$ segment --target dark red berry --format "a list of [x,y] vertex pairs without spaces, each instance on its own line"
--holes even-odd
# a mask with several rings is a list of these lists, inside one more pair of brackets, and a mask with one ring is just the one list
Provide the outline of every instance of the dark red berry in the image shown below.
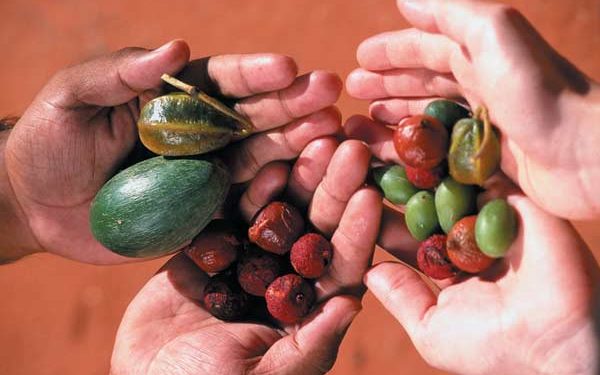
[[417,263],[420,270],[428,276],[434,279],[442,280],[454,276],[456,273],[453,265],[448,258],[446,247],[446,241],[447,239],[445,235],[437,234],[430,237],[421,243],[417,252]]
[[446,157],[448,150],[448,133],[445,127],[435,118],[424,115],[416,115],[401,121],[394,133],[393,142],[398,155],[405,165],[417,168],[430,169],[440,164]]
[[441,182],[445,175],[445,168],[441,165],[432,169],[425,169],[415,168],[408,166],[405,167],[406,174],[407,178],[411,184],[418,188],[423,189],[432,189],[438,186]]
[[244,317],[248,309],[248,296],[237,283],[236,280],[228,275],[216,275],[210,279],[205,288],[203,302],[206,309],[214,316],[222,320],[229,321],[238,320]]
[[287,274],[276,279],[268,286],[265,296],[269,312],[275,319],[288,324],[296,323],[309,313],[315,301],[315,293],[313,287],[299,275],[293,274]]
[[208,273],[214,273],[219,272],[227,268],[237,259],[240,243],[233,229],[221,220],[212,221],[201,233],[197,235],[189,246],[184,249],[185,254],[200,268]]
[[261,250],[250,249],[239,261],[237,267],[237,274],[239,283],[244,290],[248,293],[257,296],[264,296],[266,290],[270,283],[278,277],[281,273],[281,260],[276,256]]
[[494,258],[489,257],[482,252],[477,245],[475,238],[475,231],[476,215],[472,215],[463,218],[456,222],[448,234],[447,243],[447,251],[450,261],[458,268],[466,272],[473,273],[481,272],[491,266],[494,262]]
[[272,202],[260,211],[253,224],[248,231],[249,240],[259,246],[263,249],[278,254],[283,254],[289,251],[292,245],[301,234],[304,228],[304,221],[299,211],[293,206],[287,203],[281,202]]
[[329,241],[319,234],[315,233],[308,233],[298,239],[292,247],[290,254],[290,261],[297,273],[306,278],[317,278],[323,275],[330,263],[333,252],[332,246]]

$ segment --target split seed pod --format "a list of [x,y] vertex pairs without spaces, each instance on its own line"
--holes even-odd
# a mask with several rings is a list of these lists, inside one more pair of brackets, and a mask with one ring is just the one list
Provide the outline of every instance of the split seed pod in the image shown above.
[[238,140],[249,136],[254,128],[251,122],[222,103],[200,91],[194,87],[165,74],[160,78],[184,92],[177,92],[157,97],[146,104],[141,111],[138,123],[138,129],[141,141],[148,149],[159,155],[172,156],[197,155],[216,150],[225,146],[232,141]]
[[449,174],[458,182],[464,184],[474,184],[481,185],[497,170],[500,160],[500,144],[497,136],[489,120],[486,108],[481,108],[476,111],[474,118],[462,119],[455,124],[452,132],[450,149],[448,156]]

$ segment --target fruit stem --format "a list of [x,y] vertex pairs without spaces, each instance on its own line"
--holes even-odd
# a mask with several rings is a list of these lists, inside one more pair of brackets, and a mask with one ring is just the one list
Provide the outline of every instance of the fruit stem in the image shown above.
[[161,79],[169,84],[206,103],[218,111],[238,121],[242,125],[234,133],[234,139],[240,139],[250,135],[254,127],[250,121],[216,99],[208,95],[194,86],[190,85],[175,78],[167,74],[162,74]]
[[179,80],[178,79],[167,74],[163,74],[161,77],[162,80],[178,89],[187,93],[191,96],[195,96],[199,94],[199,90],[195,87]]
[[493,130],[492,127],[487,108],[483,106],[476,108],[474,117],[479,120],[483,121],[484,127],[483,131],[484,133],[482,142],[480,147],[474,156],[475,160],[480,158],[484,152],[491,140],[491,134]]

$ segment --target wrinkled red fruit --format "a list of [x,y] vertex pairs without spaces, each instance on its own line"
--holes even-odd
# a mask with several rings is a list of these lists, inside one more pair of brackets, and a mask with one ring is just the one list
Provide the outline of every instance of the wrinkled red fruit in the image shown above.
[[428,276],[434,279],[441,280],[454,276],[455,272],[454,268],[448,257],[446,249],[446,236],[438,234],[437,235],[433,235],[421,243],[417,252],[417,263],[420,270]]
[[278,254],[283,254],[289,251],[292,245],[302,233],[304,226],[304,221],[299,211],[293,206],[287,203],[281,202],[272,202],[260,211],[255,220],[253,225],[248,229],[248,236],[251,242],[255,243],[263,249]]
[[281,262],[275,255],[259,250],[249,250],[241,259],[238,263],[237,268],[237,274],[239,283],[244,290],[248,293],[257,296],[264,296],[266,290],[270,283],[278,277],[281,273]]
[[432,169],[441,163],[446,157],[448,150],[448,133],[445,127],[435,118],[424,115],[416,115],[401,121],[394,133],[393,142],[398,155],[405,165],[415,168],[428,169]]
[[212,222],[198,235],[194,239],[190,245],[184,249],[185,254],[200,268],[207,273],[214,273],[219,272],[227,268],[237,259],[240,243],[233,229],[225,224],[220,219]]
[[411,184],[418,188],[423,189],[432,189],[438,186],[441,182],[445,175],[445,169],[443,166],[439,166],[432,169],[423,169],[406,166],[405,169],[407,178]]
[[269,313],[276,319],[284,323],[290,324],[298,322],[302,318],[310,311],[315,300],[315,293],[312,286],[301,277],[295,274],[287,274],[276,279],[268,286],[265,296]]
[[206,309],[214,316],[222,320],[229,321],[238,320],[244,317],[248,309],[248,296],[237,283],[234,278],[222,275],[218,275],[211,278],[205,287],[204,292],[204,297],[203,302]]
[[494,262],[494,258],[486,256],[477,246],[475,238],[475,231],[476,215],[471,215],[463,218],[456,223],[448,234],[446,246],[449,259],[456,267],[466,272],[473,273],[477,273],[486,269]]
[[329,241],[322,236],[316,233],[308,233],[298,239],[292,247],[290,254],[290,260],[293,267],[297,273],[306,278],[317,278],[323,275],[331,261],[333,250]]

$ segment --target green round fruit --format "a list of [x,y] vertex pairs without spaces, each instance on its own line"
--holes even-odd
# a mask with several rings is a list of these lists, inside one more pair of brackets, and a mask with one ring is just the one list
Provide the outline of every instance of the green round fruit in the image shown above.
[[178,249],[190,242],[212,219],[213,215],[223,202],[230,186],[230,175],[224,168],[210,161],[195,159],[170,159],[163,157],[154,157],[132,166],[120,172],[107,182],[97,194],[90,208],[90,225],[94,237],[107,248],[121,255],[132,257],[153,257],[165,255]]
[[421,191],[412,196],[406,204],[405,217],[407,227],[412,236],[419,241],[423,241],[439,230],[439,224],[434,201],[434,197],[432,193],[428,191]]
[[419,191],[419,189],[412,185],[407,178],[405,170],[402,166],[396,165],[377,168],[372,172],[376,183],[383,191],[386,199],[395,204],[406,204],[411,197]]
[[477,217],[475,228],[475,237],[477,245],[484,254],[494,258],[503,257],[509,249],[517,234],[517,219],[513,208],[504,199],[496,199],[489,202],[482,208]]
[[446,177],[437,188],[435,194],[435,205],[440,225],[443,231],[447,233],[451,230],[454,224],[462,218],[476,212],[476,191],[474,186],[460,184],[450,177]]
[[443,99],[439,99],[431,102],[425,107],[424,114],[437,118],[448,130],[451,130],[455,123],[461,119],[469,117],[469,110],[455,102]]

